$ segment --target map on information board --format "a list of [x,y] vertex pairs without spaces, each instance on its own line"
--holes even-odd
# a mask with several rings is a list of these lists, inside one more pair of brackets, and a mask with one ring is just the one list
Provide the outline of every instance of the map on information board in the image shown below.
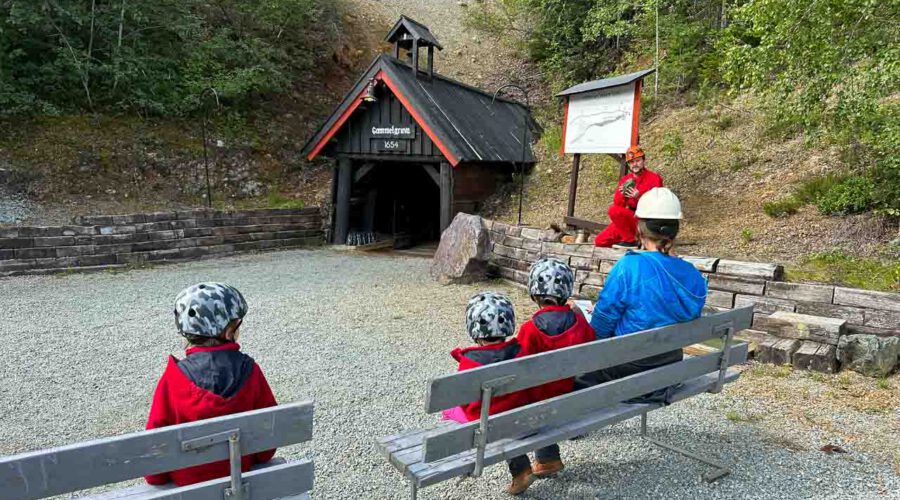
[[635,85],[620,86],[572,95],[569,99],[565,126],[564,153],[605,153],[622,154],[631,146]]

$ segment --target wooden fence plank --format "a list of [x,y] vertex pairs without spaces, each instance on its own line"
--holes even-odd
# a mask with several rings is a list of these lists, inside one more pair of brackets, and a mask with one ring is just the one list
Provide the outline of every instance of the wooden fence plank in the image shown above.
[[629,362],[709,340],[714,337],[714,329],[733,320],[735,332],[751,327],[752,308],[743,308],[702,317],[693,321],[580,345],[518,359],[498,363],[432,379],[429,384],[425,412],[432,413],[480,399],[481,384],[486,381],[515,374],[515,380],[497,390],[495,394],[499,395],[596,370]]
[[[282,499],[312,490],[314,483],[314,467],[312,461],[304,460],[275,466],[243,474],[241,479],[249,484],[252,500],[267,500]],[[109,492],[94,496],[82,497],[87,500],[221,500],[225,497],[224,492],[230,485],[230,478],[227,477],[181,487],[160,489],[149,491],[125,490],[123,496],[115,496],[115,492]]]
[[180,447],[183,441],[236,429],[241,429],[240,445],[244,455],[310,440],[312,436],[313,402],[302,402],[288,404],[179,425],[150,430],[0,458],[0,500],[32,500],[75,491],[182,468],[228,459],[228,442],[185,453]]
[[[488,442],[525,435],[545,426],[557,426],[576,419],[581,415],[612,406],[629,399],[715,371],[719,367],[720,355],[716,354],[690,358],[682,361],[636,374],[583,390],[567,394],[491,416],[489,421]],[[475,432],[479,425],[477,420],[426,438],[425,443],[424,461],[429,462],[460,453],[473,447]],[[747,343],[732,346],[728,366],[747,361]]]

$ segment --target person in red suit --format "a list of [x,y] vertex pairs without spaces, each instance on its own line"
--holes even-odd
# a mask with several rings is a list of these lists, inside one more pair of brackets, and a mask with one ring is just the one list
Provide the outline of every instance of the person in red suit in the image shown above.
[[626,153],[625,158],[629,168],[629,173],[620,179],[614,198],[613,204],[609,207],[608,212],[610,223],[595,239],[595,247],[611,247],[627,249],[637,249],[639,245],[637,241],[637,220],[634,214],[637,207],[638,201],[643,194],[656,187],[663,187],[663,181],[661,176],[645,167],[645,153],[638,145],[630,147]]
[[[165,370],[156,387],[146,427],[148,430],[273,406],[278,404],[260,368],[251,357],[241,352],[237,342],[241,323],[248,310],[247,302],[237,289],[220,283],[199,283],[184,290],[176,297],[174,312],[177,328],[188,344],[184,358],[180,360],[170,356]],[[146,476],[145,480],[152,485],[163,485],[169,483],[182,486],[227,476],[230,472],[229,460],[217,462]],[[253,465],[270,461],[275,453],[275,449],[242,456],[242,471],[248,471]]]

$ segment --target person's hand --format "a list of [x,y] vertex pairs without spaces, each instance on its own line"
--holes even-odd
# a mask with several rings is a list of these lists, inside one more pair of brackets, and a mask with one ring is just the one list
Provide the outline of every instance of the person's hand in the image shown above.
[[624,196],[628,197],[629,198],[637,198],[640,194],[638,190],[634,187],[631,187],[623,191]]

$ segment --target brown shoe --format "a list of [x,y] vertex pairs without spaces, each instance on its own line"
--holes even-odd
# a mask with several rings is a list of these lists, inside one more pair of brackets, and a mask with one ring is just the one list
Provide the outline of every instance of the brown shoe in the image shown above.
[[533,469],[533,475],[538,478],[543,478],[550,477],[562,471],[565,467],[561,460],[552,460],[546,463],[536,462],[532,465]]
[[505,491],[509,494],[515,496],[519,495],[527,490],[534,480],[534,476],[532,474],[532,469],[529,468],[515,476],[514,476],[511,483]]

